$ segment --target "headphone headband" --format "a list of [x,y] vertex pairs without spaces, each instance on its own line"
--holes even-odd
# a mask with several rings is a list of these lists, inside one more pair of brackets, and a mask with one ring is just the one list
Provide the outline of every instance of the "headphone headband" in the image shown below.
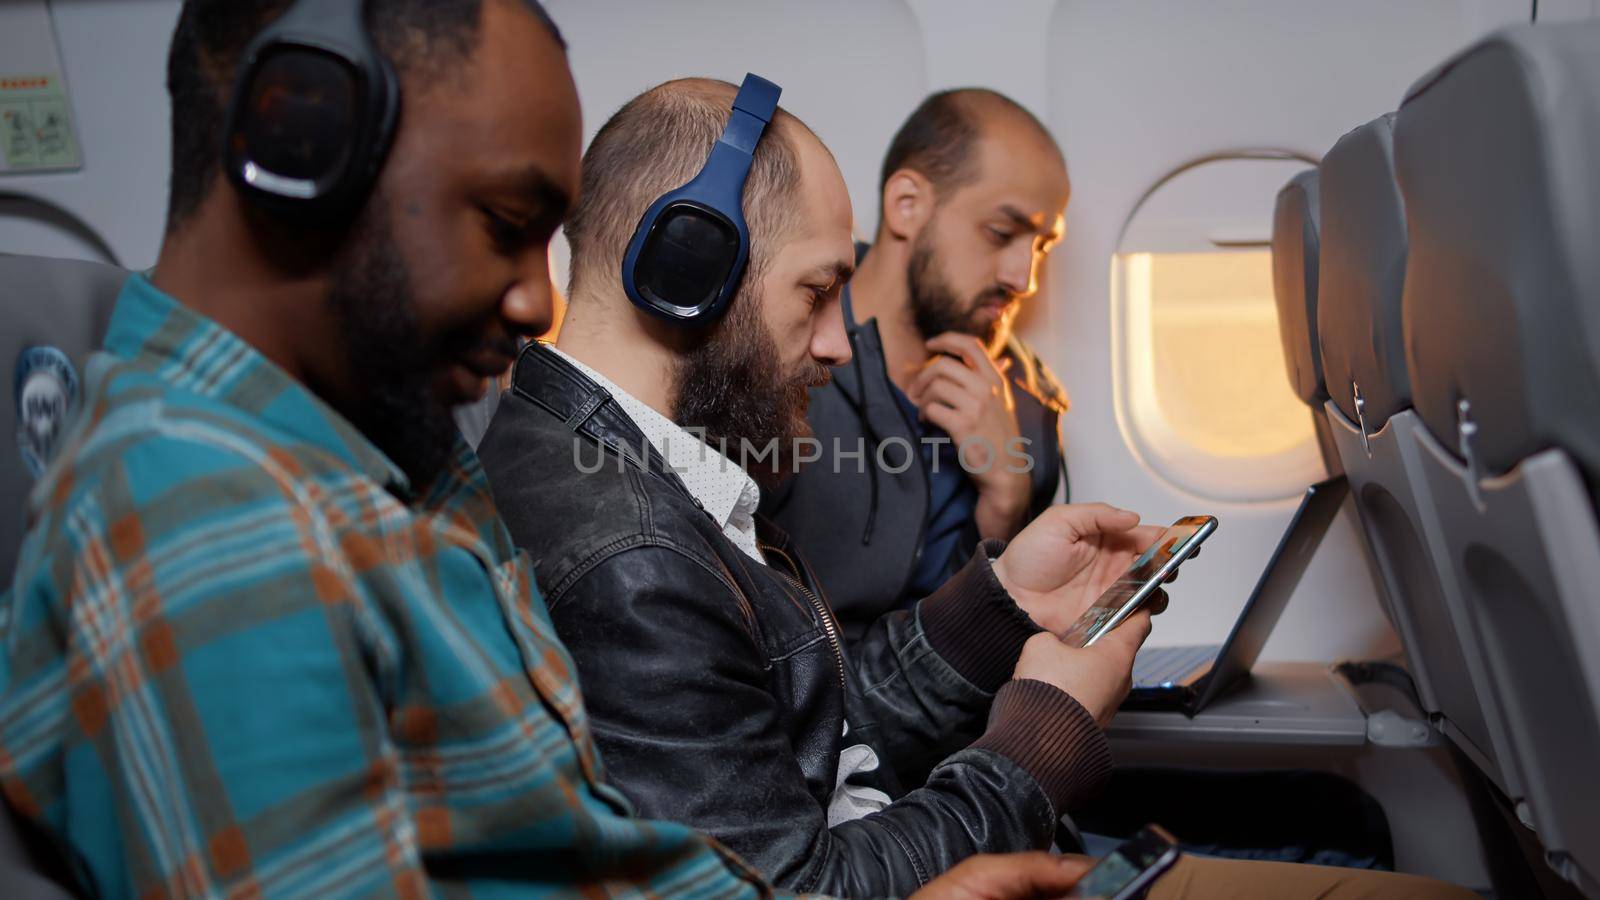
[[743,151],[752,154],[764,131],[776,114],[781,88],[775,84],[757,75],[748,73],[733,102],[733,112],[719,142],[730,144]]

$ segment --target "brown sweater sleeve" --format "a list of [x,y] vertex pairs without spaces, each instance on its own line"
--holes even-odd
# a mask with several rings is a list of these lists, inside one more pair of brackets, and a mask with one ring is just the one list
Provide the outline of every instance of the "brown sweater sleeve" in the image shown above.
[[1109,742],[1089,712],[1065,692],[1040,680],[1015,680],[1003,686],[996,695],[985,733],[972,745],[972,749],[987,749],[1009,758],[1028,772],[1046,793],[1058,814],[1103,788],[1113,769]]
[[919,603],[918,614],[929,644],[947,663],[970,682],[985,692],[993,693],[1009,680],[1026,639],[1042,630],[1014,602],[993,572],[992,563],[1005,547],[1004,541],[993,540],[982,543],[967,564],[936,591]]
[[983,691],[996,692],[985,732],[971,747],[1000,753],[1024,768],[1040,785],[1058,812],[1103,787],[1112,767],[1109,743],[1090,713],[1066,692],[1039,680],[1010,680],[1025,641],[1042,630],[1017,606],[993,573],[992,562],[1004,548],[1004,541],[984,541],[968,563],[942,587],[920,603],[919,614],[929,644],[961,675]]

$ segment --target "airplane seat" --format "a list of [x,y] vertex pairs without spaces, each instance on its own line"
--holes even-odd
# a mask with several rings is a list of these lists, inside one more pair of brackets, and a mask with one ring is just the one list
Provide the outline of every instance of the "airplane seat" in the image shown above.
[[1600,21],[1504,29],[1461,53],[1412,87],[1398,114],[1395,138],[1398,178],[1410,219],[1410,250],[1402,307],[1406,354],[1421,428],[1412,435],[1443,538],[1443,566],[1456,577],[1481,645],[1511,759],[1526,793],[1517,813],[1536,833],[1552,868],[1590,896],[1600,896],[1600,551],[1596,485],[1600,483],[1600,242],[1600,177],[1592,153],[1600,141]]
[[[1297,396],[1316,412],[1327,399],[1320,351],[1315,333],[1319,270],[1319,174],[1315,168],[1296,174],[1276,195],[1271,244],[1274,295],[1278,311],[1279,332],[1291,386]],[[1319,414],[1313,417],[1319,448],[1331,476],[1339,473],[1339,460],[1325,424]]]
[[1435,563],[1441,540],[1430,520],[1421,477],[1411,459],[1405,435],[1421,426],[1412,407],[1412,390],[1404,352],[1401,303],[1408,254],[1407,217],[1394,172],[1393,113],[1349,131],[1327,152],[1322,165],[1322,216],[1321,295],[1317,325],[1328,395],[1325,416],[1351,486],[1368,545],[1375,560],[1423,707],[1439,729],[1504,790],[1508,788],[1481,699],[1491,693],[1487,675],[1472,641],[1463,638],[1467,616],[1454,581]]
[[[24,533],[26,500],[42,455],[58,443],[49,439],[63,434],[76,404],[71,394],[82,392],[81,374],[88,357],[98,348],[106,330],[114,303],[128,272],[113,266],[76,260],[0,255],[0,316],[7,324],[0,342],[0,362],[13,373],[10,433],[20,435],[0,455],[0,507],[6,511],[0,522],[0,594],[10,589],[18,547]],[[8,900],[47,900],[73,896],[60,885],[69,883],[66,865],[46,839],[14,818],[9,809],[0,809],[0,883]]]

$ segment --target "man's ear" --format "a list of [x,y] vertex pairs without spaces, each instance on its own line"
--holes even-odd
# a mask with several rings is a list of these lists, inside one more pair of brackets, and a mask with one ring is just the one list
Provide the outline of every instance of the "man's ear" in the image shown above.
[[932,183],[922,173],[909,169],[902,169],[893,173],[885,183],[882,196],[883,218],[882,225],[892,237],[906,241],[913,239],[932,216],[936,200]]

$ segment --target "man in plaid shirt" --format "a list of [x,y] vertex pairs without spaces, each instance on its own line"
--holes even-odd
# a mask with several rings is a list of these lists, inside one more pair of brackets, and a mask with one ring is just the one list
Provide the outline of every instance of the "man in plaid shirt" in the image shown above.
[[[66,449],[32,494],[29,530],[11,589],[0,601],[0,782],[8,806],[60,846],[79,889],[109,897],[555,894],[728,897],[770,894],[760,878],[725,850],[680,825],[636,820],[602,775],[568,654],[555,636],[525,557],[518,556],[492,504],[479,462],[456,433],[449,414],[509,364],[517,335],[542,332],[550,317],[546,247],[577,186],[581,128],[577,100],[558,33],[529,0],[378,0],[367,5],[374,41],[402,74],[404,123],[375,190],[350,223],[291,224],[251,208],[219,171],[220,124],[234,70],[248,40],[287,3],[188,0],[168,63],[175,126],[172,189],[167,236],[154,274],[129,279],[90,375],[89,408]],[[1019,897],[1068,889],[1084,864],[1035,855],[977,860],[928,887],[934,897]]]

